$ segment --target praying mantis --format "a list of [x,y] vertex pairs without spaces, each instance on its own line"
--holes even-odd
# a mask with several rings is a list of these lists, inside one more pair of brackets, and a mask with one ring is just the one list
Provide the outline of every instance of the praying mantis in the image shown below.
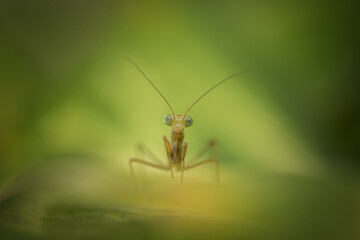
[[[171,143],[164,134],[163,139],[168,160],[168,165],[164,165],[152,152],[142,146],[139,150],[157,163],[147,161],[137,158],[130,158],[129,162],[132,178],[138,192],[139,190],[135,175],[133,164],[136,163],[166,171],[170,171],[172,179],[174,176],[173,168],[181,172],[181,181],[183,183],[184,171],[208,163],[215,163],[216,169],[216,175],[217,183],[219,183],[219,162],[216,157],[212,157],[206,160],[189,165],[185,165],[185,160],[188,144],[187,142],[184,142],[184,132],[185,128],[190,127],[193,123],[193,119],[187,115],[191,108],[213,89],[228,80],[248,72],[253,68],[251,67],[243,71],[230,76],[224,79],[216,84],[199,97],[197,99],[187,110],[184,115],[175,115],[175,113],[168,101],[159,90],[136,63],[129,58],[126,58],[129,62],[133,64],[165,101],[169,107],[172,113],[164,116],[164,123],[172,128],[171,137]],[[211,140],[205,147],[196,157],[196,159],[200,158],[203,154],[216,145],[216,141]]]

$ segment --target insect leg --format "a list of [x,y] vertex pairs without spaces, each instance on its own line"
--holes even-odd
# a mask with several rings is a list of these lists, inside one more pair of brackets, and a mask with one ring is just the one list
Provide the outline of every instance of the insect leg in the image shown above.
[[146,145],[141,143],[137,146],[137,150],[153,161],[157,163],[162,165],[163,163],[164,165],[163,161],[160,160]]
[[171,172],[172,178],[174,178],[174,176],[171,164],[172,156],[172,152],[169,141],[168,141],[166,136],[164,134],[163,138],[165,147],[166,150],[169,163],[169,167]]
[[218,159],[216,158],[211,158],[209,159],[195,164],[185,167],[184,171],[185,170],[186,170],[202,165],[207,163],[214,162],[216,166],[216,173],[217,183],[219,183],[219,166]]
[[163,170],[169,170],[169,167],[167,166],[160,165],[149,162],[136,158],[131,158],[129,161],[130,168],[131,170],[132,176],[135,186],[138,192],[139,190],[136,179],[133,167],[133,163],[137,163],[152,167]]
[[195,162],[208,151],[211,149],[213,150],[213,154],[212,155],[216,157],[217,157],[216,150],[217,144],[216,140],[212,139],[213,140],[210,140],[204,148],[194,157],[188,162],[191,163]]
[[187,150],[188,143],[186,142],[184,142],[181,153],[182,170],[181,177],[181,182],[183,181],[183,177],[185,166],[185,158]]

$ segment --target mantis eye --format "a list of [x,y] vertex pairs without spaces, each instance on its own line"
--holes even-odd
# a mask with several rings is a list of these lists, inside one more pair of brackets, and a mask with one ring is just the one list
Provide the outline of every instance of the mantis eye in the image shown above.
[[191,117],[187,116],[185,122],[185,126],[188,127],[192,125],[193,123],[193,119]]
[[164,118],[164,123],[170,126],[171,126],[172,120],[170,115],[165,115]]

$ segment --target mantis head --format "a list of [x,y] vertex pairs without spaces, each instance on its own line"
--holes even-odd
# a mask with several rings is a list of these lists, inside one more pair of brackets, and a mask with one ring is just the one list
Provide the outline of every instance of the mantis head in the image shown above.
[[186,127],[190,127],[193,123],[193,119],[189,116],[177,115],[171,115],[169,114],[164,116],[164,123],[172,127],[172,130],[177,133],[179,133],[183,131]]

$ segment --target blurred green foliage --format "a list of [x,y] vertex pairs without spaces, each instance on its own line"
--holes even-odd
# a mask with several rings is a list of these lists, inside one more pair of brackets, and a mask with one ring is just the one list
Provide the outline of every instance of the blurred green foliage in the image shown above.
[[[356,239],[360,234],[355,226],[359,223],[359,177],[360,137],[359,52],[356,25],[358,9],[350,3],[240,1],[43,1],[3,1],[0,5],[0,220],[0,233],[17,238],[44,238],[64,235],[69,228],[78,233],[74,238],[96,237],[105,232],[108,238],[141,230],[134,238],[168,238],[194,236],[264,239],[275,239],[300,236],[331,239]],[[162,117],[170,112],[166,104],[132,65],[125,61],[125,57],[130,57],[140,66],[170,102],[177,114],[183,114],[196,98],[220,80],[250,66],[256,66],[254,71],[225,83],[205,97],[189,112],[195,124],[184,133],[189,144],[188,156],[195,155],[208,140],[214,138],[219,142],[219,158],[221,163],[222,189],[207,189],[212,182],[212,167],[208,166],[185,175],[189,190],[177,185],[184,201],[179,204],[169,196],[179,197],[173,190],[165,191],[162,184],[170,181],[170,175],[138,169],[144,189],[149,191],[143,201],[133,192],[127,160],[135,155],[134,148],[140,142],[146,143],[161,159],[165,157],[161,135],[170,134],[170,129],[162,123]],[[199,215],[211,211],[211,220],[184,211],[198,207],[198,199],[191,199],[196,192],[201,200],[206,196],[214,197]],[[158,220],[157,215],[170,220],[171,229],[161,234],[168,220]],[[94,233],[93,223],[99,224],[99,232]],[[179,225],[191,232],[184,234]],[[122,219],[124,213],[128,213],[130,219]],[[214,213],[212,203],[219,205]],[[223,214],[232,216],[222,221]],[[71,201],[73,195],[82,200]],[[213,228],[207,233],[207,223]]]

